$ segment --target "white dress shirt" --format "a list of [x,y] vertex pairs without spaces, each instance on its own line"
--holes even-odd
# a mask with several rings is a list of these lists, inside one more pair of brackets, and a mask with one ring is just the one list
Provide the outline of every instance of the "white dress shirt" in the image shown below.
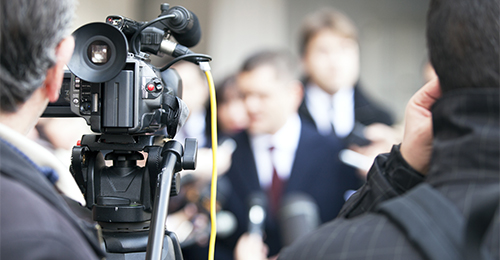
[[343,138],[347,136],[352,130],[355,124],[354,107],[354,88],[350,87],[344,87],[337,91],[333,96],[329,94],[316,85],[314,84],[309,84],[306,89],[306,98],[305,102],[310,113],[315,122],[319,132],[323,135],[329,135],[332,131],[332,124],[335,131],[335,133],[338,137]]
[[[256,162],[256,166],[260,184],[263,189],[267,189],[271,185],[274,165],[278,175],[283,180],[287,180],[290,176],[295,157],[295,155],[299,141],[301,129],[301,123],[299,115],[298,114],[291,115],[284,126],[277,132],[274,135],[266,134],[251,136],[250,140],[254,157]],[[271,153],[270,149],[271,147],[275,147]]]

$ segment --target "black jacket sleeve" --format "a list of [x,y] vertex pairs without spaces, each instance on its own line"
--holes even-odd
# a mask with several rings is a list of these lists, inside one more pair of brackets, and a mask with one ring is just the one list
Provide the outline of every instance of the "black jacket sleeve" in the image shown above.
[[367,212],[373,211],[378,204],[384,201],[400,195],[404,193],[423,181],[425,177],[412,168],[403,158],[400,152],[400,145],[394,145],[390,153],[386,154],[382,154],[377,157],[367,175],[367,181],[357,192],[352,195],[342,208],[338,217],[351,218]]

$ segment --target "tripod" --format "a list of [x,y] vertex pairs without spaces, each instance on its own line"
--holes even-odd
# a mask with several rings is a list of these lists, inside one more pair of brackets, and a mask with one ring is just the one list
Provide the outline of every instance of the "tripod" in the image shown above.
[[[197,154],[197,139],[187,138],[184,147],[178,141],[172,140],[163,143],[163,136],[147,135],[130,135],[104,134],[102,135],[83,135],[80,146],[73,147],[72,155],[71,172],[84,195],[88,206],[92,211],[92,219],[98,222],[102,228],[102,236],[108,259],[183,259],[179,243],[175,234],[165,230],[165,222],[167,213],[169,198],[178,194],[180,187],[180,177],[179,172],[183,169],[195,169]],[[148,153],[146,167],[137,166],[137,161],[145,158],[140,152]],[[112,166],[107,167],[104,160],[113,160]]]

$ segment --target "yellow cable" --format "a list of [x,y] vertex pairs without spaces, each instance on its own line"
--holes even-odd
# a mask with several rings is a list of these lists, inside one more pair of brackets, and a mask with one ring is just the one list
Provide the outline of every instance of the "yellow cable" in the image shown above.
[[217,109],[216,102],[215,87],[213,81],[212,75],[209,69],[204,69],[207,79],[209,87],[210,92],[211,120],[211,128],[212,146],[213,164],[212,175],[211,190],[210,205],[211,225],[211,229],[209,245],[209,260],[213,260],[215,251],[216,227],[216,203],[217,181],[217,148],[218,144],[217,135]]

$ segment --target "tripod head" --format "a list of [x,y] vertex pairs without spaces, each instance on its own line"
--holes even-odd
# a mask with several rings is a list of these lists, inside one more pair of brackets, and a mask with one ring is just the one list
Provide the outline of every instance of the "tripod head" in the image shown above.
[[[102,135],[84,135],[79,146],[74,146],[73,151],[71,171],[77,183],[84,194],[88,208],[92,210],[92,218],[101,225],[106,249],[109,254],[108,259],[118,259],[129,254],[135,255],[141,251],[143,255],[151,243],[155,244],[164,250],[169,249],[163,245],[165,233],[164,226],[169,197],[178,195],[180,187],[180,177],[179,172],[183,169],[195,169],[196,165],[197,147],[196,139],[186,139],[184,147],[178,142],[173,140],[165,141],[162,136],[148,135],[116,135],[104,134]],[[163,255],[173,254],[174,259],[182,259],[179,246],[174,234],[167,233],[167,242],[173,245],[174,250]],[[141,152],[149,154],[145,167],[138,166],[136,161],[145,158]],[[114,161],[111,166],[106,166],[105,159]]]

